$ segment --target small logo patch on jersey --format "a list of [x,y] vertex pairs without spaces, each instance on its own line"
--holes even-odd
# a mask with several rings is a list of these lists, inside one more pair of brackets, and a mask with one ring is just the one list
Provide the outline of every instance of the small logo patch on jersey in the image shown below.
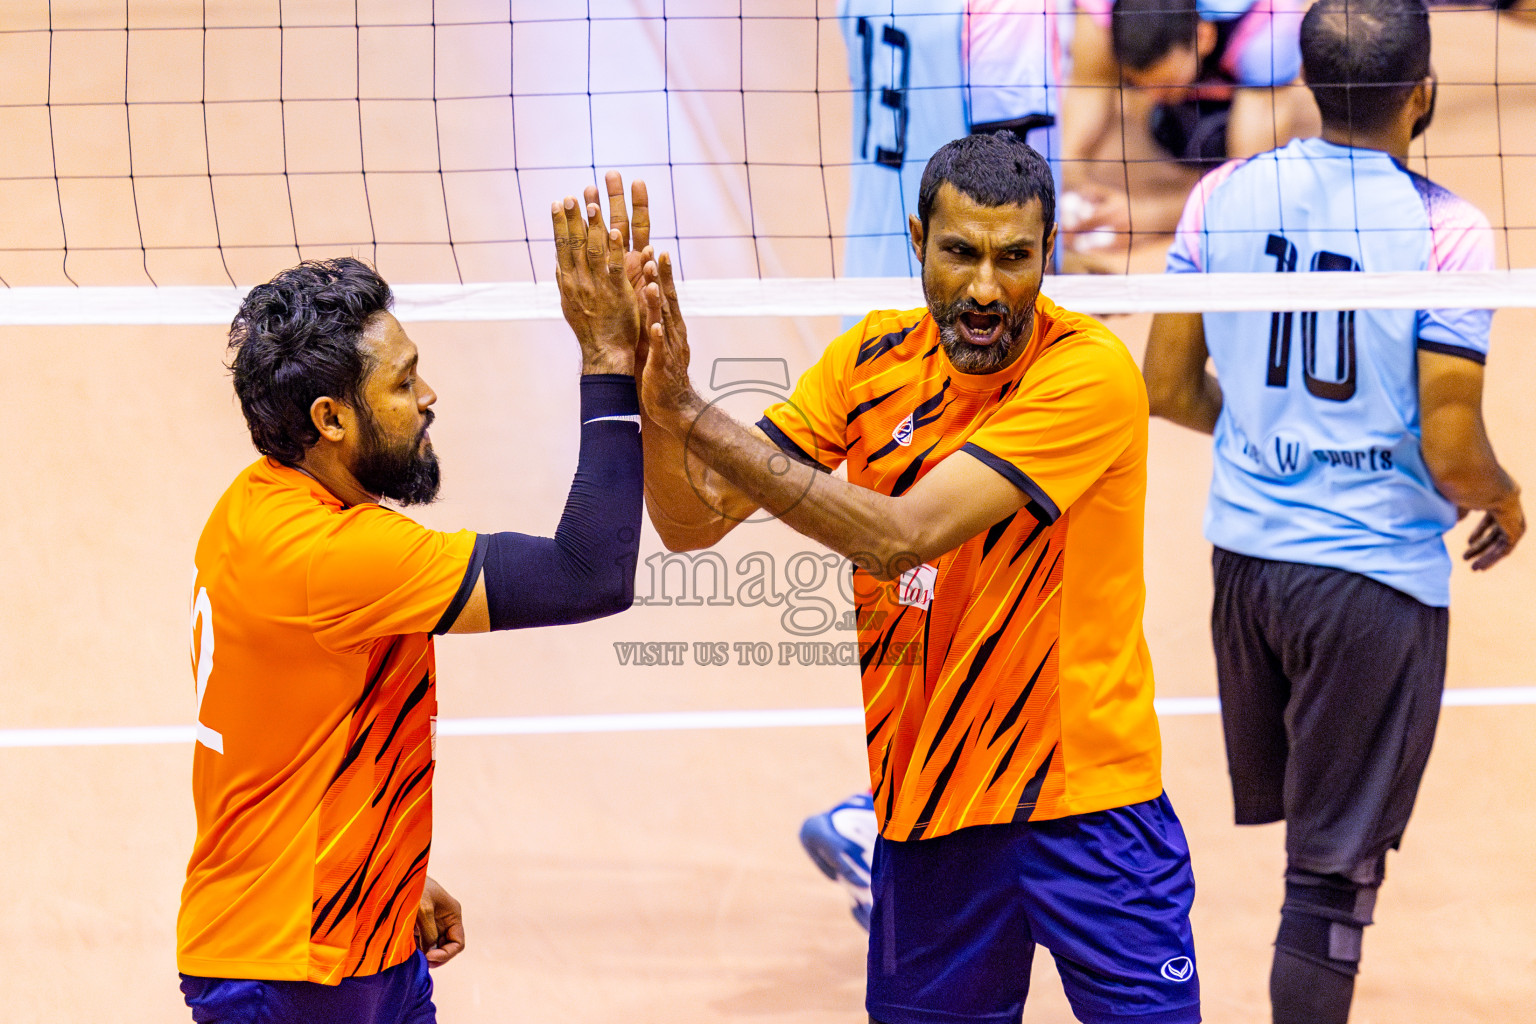
[[1192,959],[1186,956],[1179,956],[1169,960],[1162,965],[1160,973],[1165,979],[1175,982],[1187,982],[1194,976],[1194,965]]
[[902,447],[910,446],[914,431],[914,413],[910,413],[907,417],[899,423],[892,433],[893,440]]
[[899,604],[926,610],[930,607],[933,599],[937,570],[933,565],[924,564],[900,574],[897,598]]
[[1275,433],[1266,441],[1262,454],[1266,468],[1274,475],[1281,478],[1295,477],[1306,471],[1310,464],[1311,454],[1302,438],[1288,431],[1281,430]]

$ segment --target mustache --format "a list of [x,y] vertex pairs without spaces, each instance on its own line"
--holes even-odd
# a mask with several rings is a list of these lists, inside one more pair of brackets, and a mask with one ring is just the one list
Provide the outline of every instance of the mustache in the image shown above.
[[418,433],[416,442],[418,445],[428,431],[435,420],[436,414],[433,410],[429,409],[424,412],[425,421]]
[[944,311],[946,319],[953,320],[966,313],[989,314],[998,316],[1006,321],[1010,318],[1011,310],[1007,303],[1000,301],[994,301],[983,306],[971,298],[964,298],[948,305]]

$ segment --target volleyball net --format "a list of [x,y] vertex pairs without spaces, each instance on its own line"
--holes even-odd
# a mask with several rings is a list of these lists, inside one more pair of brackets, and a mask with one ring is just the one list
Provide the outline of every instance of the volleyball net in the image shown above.
[[[843,316],[922,303],[916,280],[850,275],[848,213],[860,168],[891,172],[919,155],[921,90],[969,88],[924,81],[918,39],[883,31],[877,3],[821,0],[266,0],[59,3],[18,0],[0,10],[0,324],[227,323],[245,289],[301,259],[361,255],[395,285],[403,319],[508,320],[557,318],[549,205],[614,171],[649,182],[654,246],[674,253],[693,316]],[[1485,10],[1438,10],[1433,19],[1440,100],[1435,124],[1415,143],[1408,166],[1476,202],[1494,226],[1499,270],[1480,274],[1224,275],[1062,274],[1047,289],[1063,305],[1095,312],[1536,306],[1536,26]],[[955,20],[966,5],[936,0],[882,0],[895,16]],[[1168,238],[1133,224],[1120,271],[1133,269],[1132,251]],[[1033,0],[1017,16],[1071,18],[1071,7]],[[1152,159],[1128,146],[1108,159],[1128,169]],[[1067,74],[1055,66],[1051,88],[1068,89]],[[872,90],[872,61],[888,74]],[[905,232],[899,208],[889,233]]]

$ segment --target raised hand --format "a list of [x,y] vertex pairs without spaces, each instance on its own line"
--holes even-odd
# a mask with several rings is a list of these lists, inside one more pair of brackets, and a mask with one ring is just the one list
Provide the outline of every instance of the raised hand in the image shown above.
[[644,359],[639,381],[642,406],[650,418],[670,432],[682,436],[704,405],[692,386],[688,373],[690,356],[686,326],[681,316],[670,254],[663,253],[655,260],[646,262],[643,267],[645,283],[642,292],[646,307],[648,356]]
[[[595,188],[587,188],[583,207],[571,196],[551,208],[557,263],[557,278],[563,315],[576,335],[583,354],[583,372],[632,374],[635,369],[635,348],[641,337],[643,302],[639,300],[627,263],[642,261],[639,253],[631,257],[629,242],[631,222],[624,208],[622,183],[617,174],[608,175],[612,225],[605,228]],[[644,211],[644,185],[638,182],[636,194],[642,201],[633,227],[648,237],[649,227],[648,211]]]

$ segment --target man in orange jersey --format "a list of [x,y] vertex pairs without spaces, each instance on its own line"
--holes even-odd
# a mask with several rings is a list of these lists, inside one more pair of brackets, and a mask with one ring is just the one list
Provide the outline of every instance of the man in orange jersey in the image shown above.
[[[905,312],[875,312],[833,342],[786,402],[773,406],[752,430],[702,401],[687,380],[688,347],[667,258],[648,266],[649,350],[642,377],[647,503],[652,520],[669,548],[710,546],[758,507],[853,560],[873,802],[881,830],[874,854],[867,1004],[871,1020],[888,1024],[1020,1021],[1036,940],[1051,948],[1080,1021],[1182,1024],[1201,1019],[1188,913],[1194,885],[1183,832],[1162,789],[1151,667],[1141,623],[1147,401],[1136,365],[1119,340],[1096,321],[1058,307],[1039,292],[1055,236],[1053,182],[1045,160],[1010,133],[964,137],[941,147],[927,165],[910,231],[929,306]],[[828,475],[844,463],[848,482]]]
[[[241,473],[218,502],[197,545],[192,618],[197,717],[193,780],[198,829],[178,919],[178,967],[194,1021],[248,1024],[424,1024],[435,1020],[427,963],[447,959],[463,941],[457,921],[418,920],[430,847],[436,711],[433,635],[581,621],[622,610],[631,604],[641,501],[641,459],[633,354],[642,328],[624,263],[628,249],[622,186],[610,175],[613,230],[606,228],[595,203],[554,206],[561,298],[582,350],[580,457],[567,506],[554,538],[432,531],[379,503],[420,504],[434,498],[440,474],[427,432],[437,396],[420,375],[417,349],[391,313],[391,289],[370,267],[351,259],[305,263],[250,291],[230,333],[235,387],[260,459]],[[584,310],[625,304],[629,315],[592,317]]]

